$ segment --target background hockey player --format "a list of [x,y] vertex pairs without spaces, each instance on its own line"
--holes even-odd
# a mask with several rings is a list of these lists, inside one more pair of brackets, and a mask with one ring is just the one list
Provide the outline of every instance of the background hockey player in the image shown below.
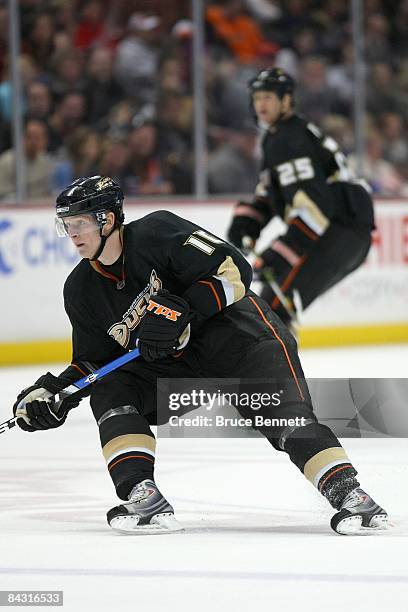
[[[251,269],[239,250],[192,223],[169,212],[157,211],[124,226],[123,193],[111,178],[96,176],[76,180],[57,197],[57,228],[60,235],[69,235],[82,259],[66,280],[64,291],[65,308],[72,324],[73,362],[58,376],[47,373],[18,395],[14,410],[19,427],[30,432],[58,427],[64,423],[69,410],[80,403],[77,395],[66,398],[58,409],[51,397],[69,384],[138,345],[142,356],[96,382],[90,390],[90,403],[99,431],[103,455],[118,496],[124,503],[108,511],[108,522],[113,529],[134,533],[168,532],[181,529],[172,507],[162,495],[154,482],[155,438],[150,426],[156,423],[156,383],[158,378],[259,378],[278,381],[287,398],[280,407],[286,418],[304,417],[304,427],[284,426],[271,429],[259,428],[275,449],[286,452],[292,461],[337,510],[331,524],[338,533],[354,533],[363,526],[373,531],[386,525],[387,513],[359,488],[357,473],[335,435],[315,417],[292,335],[264,301],[250,292]],[[272,408],[268,416],[276,416]]]
[[[286,324],[296,317],[296,301],[293,296],[298,294],[303,309],[307,308],[315,299],[357,268],[363,263],[370,249],[374,218],[372,201],[366,183],[353,181],[344,155],[333,138],[324,135],[316,125],[308,122],[295,113],[293,99],[295,83],[291,76],[279,68],[263,69],[249,84],[250,102],[258,124],[265,132],[262,142],[263,157],[259,181],[253,202],[238,202],[228,234],[229,241],[246,253],[249,245],[253,248],[262,231],[273,217],[279,216],[288,224],[286,233],[273,240],[268,248],[259,255],[254,266],[263,282],[261,295]],[[271,272],[274,283],[270,284]]]

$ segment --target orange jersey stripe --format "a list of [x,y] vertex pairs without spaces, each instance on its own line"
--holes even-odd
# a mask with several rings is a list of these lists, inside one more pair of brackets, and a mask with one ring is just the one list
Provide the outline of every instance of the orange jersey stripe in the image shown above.
[[209,285],[213,293],[216,300],[219,311],[223,310],[222,309],[221,301],[215,289],[215,288],[211,282],[207,281],[200,280],[199,283]]
[[95,267],[96,267],[98,272],[105,277],[110,279],[116,282],[120,281],[121,279],[112,274],[107,271],[103,269],[99,262],[100,261],[96,261],[94,262],[93,262]]
[[294,219],[290,221],[290,224],[296,225],[298,228],[312,240],[314,241],[318,240],[319,236],[317,235],[300,220],[298,218],[294,218]]
[[125,460],[138,458],[145,459],[154,463],[154,459],[151,458],[146,456],[138,455],[133,455],[125,457],[124,457],[114,462],[108,469],[109,472],[118,464]]
[[[306,256],[303,256],[299,264],[291,270],[286,278],[280,287],[284,293],[289,287],[306,259]],[[273,301],[271,305],[273,309],[277,308],[280,302],[279,298],[276,296]]]
[[77,364],[73,363],[72,362],[71,366],[75,368],[84,376],[88,375],[87,374],[87,373],[82,370]]
[[264,314],[259,306],[251,296],[248,296],[257,309],[260,315],[266,324],[272,331],[274,335],[281,345],[293,377],[299,392],[300,397],[304,401],[305,399],[291,361],[285,345],[281,338],[278,335],[274,328],[266,318]]

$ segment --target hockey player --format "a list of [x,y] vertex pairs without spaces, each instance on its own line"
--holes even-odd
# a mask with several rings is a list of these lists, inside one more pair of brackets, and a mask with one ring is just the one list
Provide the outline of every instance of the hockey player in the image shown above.
[[296,320],[296,294],[303,309],[307,308],[315,299],[361,265],[369,252],[374,219],[372,201],[366,183],[353,181],[344,155],[333,138],[324,135],[316,125],[308,122],[295,113],[293,99],[295,83],[291,76],[279,68],[263,69],[249,84],[250,103],[258,124],[265,132],[262,142],[263,156],[259,180],[253,202],[238,202],[228,234],[229,241],[244,252],[253,248],[262,231],[273,217],[279,216],[287,223],[287,231],[273,241],[256,259],[254,268],[263,282],[261,295],[287,325]]
[[76,180],[57,197],[57,233],[69,236],[82,259],[67,278],[64,289],[65,308],[72,325],[73,351],[72,363],[58,377],[48,372],[19,394],[14,409],[18,426],[30,432],[58,427],[64,423],[68,411],[80,403],[77,395],[67,397],[58,408],[50,397],[69,384],[137,345],[142,356],[113,372],[88,388],[91,406],[99,431],[103,454],[118,496],[124,502],[108,511],[108,523],[114,529],[131,533],[158,533],[181,530],[172,507],[159,490],[154,480],[155,440],[150,425],[156,424],[156,383],[158,378],[203,378],[207,377],[276,380],[288,395],[282,407],[286,418],[304,418],[303,426],[284,426],[271,429],[258,427],[275,449],[286,452],[292,461],[337,510],[330,525],[339,533],[356,533],[362,526],[372,530],[384,527],[388,515],[360,487],[356,471],[335,435],[315,417],[292,335],[262,299],[250,292],[251,269],[239,250],[186,220],[166,211],[158,211],[125,225],[122,207],[123,193],[111,178],[96,176]]

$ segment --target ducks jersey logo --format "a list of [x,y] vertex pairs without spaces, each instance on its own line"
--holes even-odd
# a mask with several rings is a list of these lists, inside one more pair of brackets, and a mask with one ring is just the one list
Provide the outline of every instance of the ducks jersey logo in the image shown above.
[[122,321],[116,323],[110,327],[107,333],[116,341],[125,348],[128,346],[131,332],[138,326],[145,313],[146,309],[148,306],[152,295],[162,288],[162,283],[155,270],[152,270],[149,283],[146,287],[136,298],[123,316]]

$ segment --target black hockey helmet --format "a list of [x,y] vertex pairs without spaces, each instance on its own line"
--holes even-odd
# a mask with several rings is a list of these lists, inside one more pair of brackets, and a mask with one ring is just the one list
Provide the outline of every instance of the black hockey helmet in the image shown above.
[[56,200],[56,211],[57,219],[62,219],[66,217],[83,214],[95,214],[97,221],[102,221],[103,216],[99,214],[107,211],[111,211],[115,213],[115,227],[120,226],[124,222],[123,203],[124,195],[119,185],[112,178],[95,175],[97,176],[79,178],[75,180],[65,189],[60,193]]
[[281,98],[286,94],[293,95],[295,88],[295,80],[286,72],[283,69],[274,67],[275,68],[266,68],[260,71],[256,77],[251,80],[248,84],[251,100],[253,95],[256,91],[273,91]]
[[[83,214],[91,214],[95,219],[96,225],[99,229],[101,241],[99,247],[91,260],[97,259],[101,254],[108,238],[114,230],[122,225],[124,220],[123,205],[124,195],[119,185],[111,178],[98,175],[90,177],[83,177],[75,180],[56,198],[56,228],[58,236],[63,237],[69,235],[64,220],[65,218]],[[107,221],[106,213],[110,211],[115,214],[115,222],[108,235],[103,235],[103,229]]]

